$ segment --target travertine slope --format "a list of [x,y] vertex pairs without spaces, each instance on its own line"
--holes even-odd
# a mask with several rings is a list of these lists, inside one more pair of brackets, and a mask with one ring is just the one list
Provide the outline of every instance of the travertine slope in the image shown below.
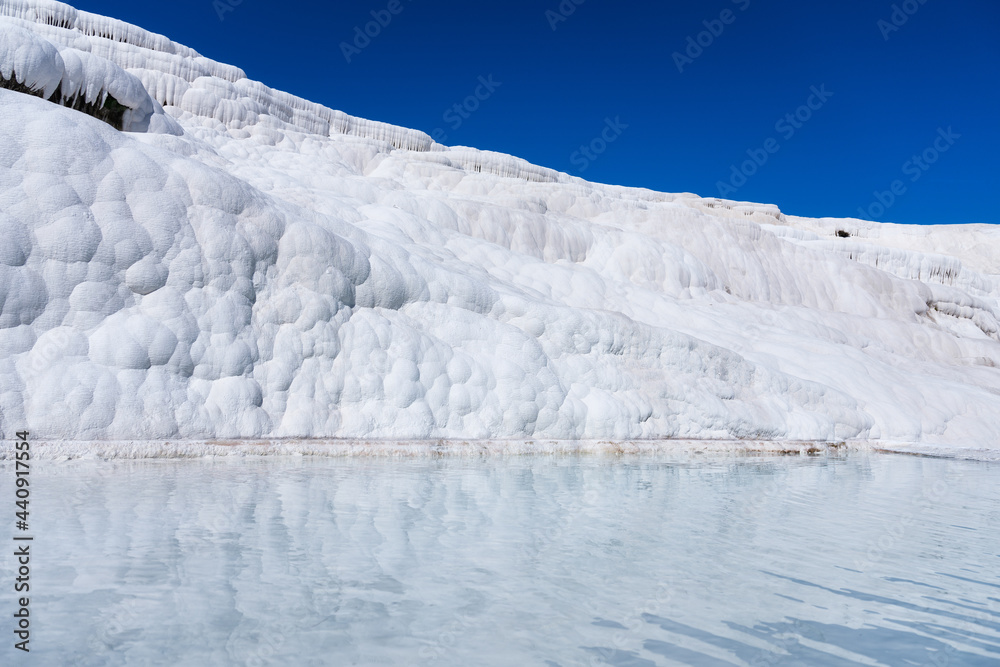
[[[257,437],[492,438],[857,438],[994,448],[1000,432],[1000,234],[993,226],[920,227],[786,217],[774,207],[592,184],[509,156],[436,144],[424,133],[352,117],[269,88],[159,35],[46,0],[0,0],[0,75],[12,89],[0,92],[0,436],[28,425],[39,437],[77,439]],[[73,107],[120,110],[123,132]]]

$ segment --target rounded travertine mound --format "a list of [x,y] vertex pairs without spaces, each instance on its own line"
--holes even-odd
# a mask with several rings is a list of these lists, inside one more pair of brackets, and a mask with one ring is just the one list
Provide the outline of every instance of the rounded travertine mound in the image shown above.
[[0,29],[13,38],[0,49],[0,72],[28,88],[67,94],[94,106],[110,95],[131,111],[127,134],[87,115],[20,92],[0,90],[0,403],[0,436],[27,427],[40,438],[135,440],[287,437],[562,439],[714,438],[832,440],[854,438],[991,447],[1000,428],[1000,285],[994,268],[1000,234],[986,226],[936,229],[792,218],[769,206],[593,184],[501,154],[435,145],[424,133],[352,117],[268,88],[157,35],[42,0],[0,0]]

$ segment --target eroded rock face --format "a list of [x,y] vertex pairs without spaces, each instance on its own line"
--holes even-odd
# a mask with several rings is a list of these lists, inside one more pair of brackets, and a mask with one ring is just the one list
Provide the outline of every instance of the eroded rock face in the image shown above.
[[[497,153],[441,147],[423,133],[347,116],[248,80],[242,72],[133,26],[40,0],[0,0],[0,75],[41,96],[0,89],[0,432],[7,437],[27,424],[38,437],[83,439],[259,437],[486,438],[600,438],[707,437],[837,439],[857,437],[994,446],[1000,427],[999,236],[993,227],[920,228],[785,217],[776,207],[597,185]],[[124,106],[122,132],[80,111],[47,101],[67,93],[96,106],[112,97]]]

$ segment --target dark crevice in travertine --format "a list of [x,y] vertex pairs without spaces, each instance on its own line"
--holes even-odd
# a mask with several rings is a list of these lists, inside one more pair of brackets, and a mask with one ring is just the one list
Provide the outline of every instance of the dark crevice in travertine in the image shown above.
[[[86,101],[82,95],[77,95],[64,100],[60,86],[48,99],[48,101],[79,111],[105,122],[118,130],[122,130],[124,123],[124,113],[129,109],[121,104],[112,95],[106,95],[103,104],[91,103]],[[43,92],[39,90],[34,90],[16,80],[16,74],[12,74],[12,79],[6,79],[0,75],[0,88],[34,96],[44,98]]]

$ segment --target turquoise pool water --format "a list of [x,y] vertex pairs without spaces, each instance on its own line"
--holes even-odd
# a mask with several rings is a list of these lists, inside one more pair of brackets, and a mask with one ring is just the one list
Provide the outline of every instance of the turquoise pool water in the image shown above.
[[[377,459],[372,458],[270,457],[230,460],[37,462],[32,479],[32,665],[612,665],[634,667],[661,665],[1000,665],[1000,464],[853,452],[839,457],[622,457],[598,456]],[[30,663],[12,649],[11,613],[4,612],[4,664]],[[14,558],[3,558],[3,581],[13,579]],[[0,535],[10,542],[14,511]],[[14,593],[0,599],[13,612]],[[5,463],[0,473],[9,482],[13,470]]]

